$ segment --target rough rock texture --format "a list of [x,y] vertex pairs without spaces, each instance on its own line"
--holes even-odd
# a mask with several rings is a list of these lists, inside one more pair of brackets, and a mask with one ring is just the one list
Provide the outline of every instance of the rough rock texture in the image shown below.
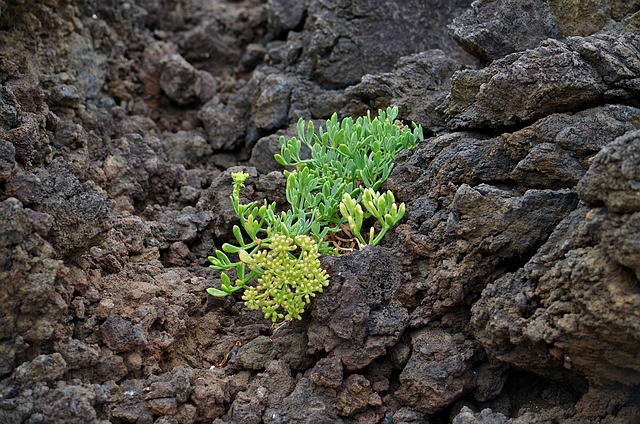
[[[554,40],[544,41],[538,48],[520,53],[514,53],[494,62],[486,68],[477,71],[471,70],[458,72],[453,77],[451,93],[444,110],[448,125],[455,129],[477,129],[483,127],[505,127],[527,123],[551,113],[580,109],[635,96],[639,85],[638,75],[640,71],[640,38],[636,34],[628,33],[623,35],[602,35],[570,38],[565,42]],[[553,72],[557,69],[564,69],[563,73]]]
[[3,220],[0,257],[2,285],[0,295],[4,306],[0,315],[2,319],[2,333],[0,375],[5,378],[19,365],[24,362],[27,349],[32,345],[30,354],[34,356],[47,352],[39,346],[69,335],[69,331],[60,320],[68,305],[73,288],[64,286],[60,283],[69,270],[61,261],[55,259],[53,246],[41,237],[46,235],[46,223],[40,234],[34,227],[33,218],[43,218],[29,212],[19,200],[9,197],[1,202],[0,213]]
[[316,303],[311,315],[312,320],[309,326],[309,348],[316,350],[321,350],[338,357],[349,372],[364,368],[386,352],[388,348],[396,344],[404,330],[406,324],[407,312],[403,305],[394,298],[401,281],[401,275],[394,271],[399,268],[392,266],[394,259],[385,251],[374,246],[360,252],[337,259],[327,260],[326,267],[334,277],[331,285]]
[[[530,423],[571,422],[631,423],[640,421],[640,326],[640,104],[640,4],[637,0],[370,1],[217,0],[157,1],[0,0],[0,423],[198,424],[203,423]],[[207,256],[231,238],[237,220],[229,203],[232,171],[250,174],[241,195],[248,200],[286,202],[284,170],[272,160],[280,135],[293,136],[298,118],[312,119],[317,128],[332,114],[357,115],[398,104],[402,121],[423,124],[427,140],[411,151],[401,153],[385,186],[407,205],[405,218],[379,245],[343,256],[321,258],[332,284],[312,302],[302,320],[276,327],[243,305],[239,294],[220,299],[206,295],[205,288],[220,286],[219,274],[208,268]]]
[[612,22],[624,22],[626,18],[639,11],[640,3],[636,0],[590,0],[586,2],[582,1],[568,0],[549,0],[548,4],[554,16],[558,26],[563,36],[582,35],[589,35],[598,32]]
[[542,41],[548,38],[557,38],[559,34],[556,23],[546,2],[542,0],[531,1],[513,0],[480,0],[472,3],[471,8],[453,21],[449,28],[454,38],[468,51],[475,56],[488,61],[498,59],[511,53],[536,47]]
[[187,104],[197,99],[203,102],[207,101],[215,94],[216,84],[213,76],[205,71],[199,71],[178,54],[175,54],[168,57],[161,63],[162,69],[159,82],[161,88],[166,95],[171,99],[182,105]]
[[401,116],[408,121],[424,123],[424,131],[440,132],[446,127],[441,115],[435,109],[442,103],[451,89],[451,77],[455,71],[461,70],[463,66],[440,50],[430,50],[401,58],[396,64],[394,72],[373,75],[369,74],[363,76],[361,81],[345,90],[348,97],[371,108],[384,108],[389,104],[397,105]]
[[77,178],[66,169],[62,161],[56,160],[46,169],[38,169],[35,174],[29,173],[18,173],[7,185],[7,193],[17,198],[25,204],[41,214],[41,219],[47,219],[51,221],[49,225],[42,223],[48,227],[47,232],[59,253],[64,256],[84,251],[91,246],[97,244],[113,224],[113,202],[106,199],[99,193],[94,191],[85,189]]
[[640,158],[640,132],[629,132],[608,145],[598,153],[592,162],[590,167],[585,176],[578,184],[578,192],[582,200],[590,206],[604,206],[608,210],[615,213],[630,214],[640,211],[640,199],[637,189],[640,182],[639,164]]
[[[471,3],[467,0],[438,1],[426,8],[421,2],[414,0],[389,4],[383,1],[365,1],[347,2],[338,0],[311,2],[308,7],[306,27],[308,31],[301,34],[300,45],[300,64],[308,68],[312,77],[323,85],[343,87],[357,83],[361,76],[375,70],[379,72],[389,71],[397,59],[406,55],[434,48],[442,49],[457,59],[467,59],[442,29],[440,25],[455,17]],[[421,25],[420,22],[437,22],[437,25]]]
[[400,375],[400,386],[395,395],[405,404],[427,414],[432,414],[444,408],[462,395],[472,383],[472,372],[467,363],[473,355],[472,346],[461,337],[456,337],[440,329],[423,329],[412,335],[413,354]]
[[[578,209],[559,225],[548,241],[532,259],[516,275],[505,276],[486,288],[480,300],[474,307],[472,321],[479,339],[500,358],[510,357],[509,362],[514,363],[527,355],[530,364],[543,363],[547,371],[554,362],[560,373],[563,369],[572,370],[589,377],[613,381],[632,386],[640,382],[637,363],[634,358],[638,341],[636,328],[638,323],[634,312],[640,301],[637,284],[638,268],[635,258],[639,255],[633,242],[635,210],[632,201],[621,210],[612,201],[611,206],[599,207],[604,201],[592,193],[636,197],[638,193],[620,178],[621,169],[632,170],[622,161],[610,160],[614,157],[622,157],[617,149],[627,149],[639,146],[637,132],[631,132],[608,145],[594,158],[592,166],[578,184],[578,192],[590,208],[584,207]],[[599,190],[599,186],[608,183],[619,184],[620,190]],[[595,171],[606,162],[606,170]],[[561,245],[556,242],[560,239],[568,241]],[[624,157],[634,157],[630,151]],[[513,349],[521,351],[514,356]],[[504,290],[505,296],[496,294]]]

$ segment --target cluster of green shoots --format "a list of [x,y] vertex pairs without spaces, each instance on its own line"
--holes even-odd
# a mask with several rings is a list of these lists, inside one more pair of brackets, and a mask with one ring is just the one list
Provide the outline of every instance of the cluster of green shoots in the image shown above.
[[[240,192],[249,175],[243,172],[232,173],[233,189],[230,199],[241,225],[232,227],[237,244],[226,243],[209,258],[214,270],[231,271],[232,276],[222,271],[220,289],[208,288],[208,293],[219,298],[241,290],[246,307],[255,310],[262,309],[265,318],[273,321],[299,319],[312,298],[330,283],[318,259],[323,254],[338,255],[379,243],[385,234],[402,219],[405,213],[405,203],[397,204],[391,191],[377,191],[393,170],[393,160],[400,151],[414,147],[423,139],[422,128],[414,123],[412,130],[397,120],[398,107],[390,107],[380,111],[375,119],[368,114],[355,120],[349,117],[339,121],[336,113],[326,123],[326,130],[320,129],[316,132],[313,123],[300,119],[297,124],[298,137],[287,140],[280,136],[281,152],[274,157],[278,163],[285,166],[287,210],[277,213],[275,203],[261,202],[241,203]],[[303,145],[311,155],[303,158]],[[236,260],[231,260],[227,254],[237,256]]]

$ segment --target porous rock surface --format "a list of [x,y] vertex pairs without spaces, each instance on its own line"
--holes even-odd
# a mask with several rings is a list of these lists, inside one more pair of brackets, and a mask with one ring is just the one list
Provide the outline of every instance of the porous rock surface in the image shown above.
[[[237,0],[165,2],[161,1],[0,0],[0,423],[127,423],[150,424],[241,423],[528,423],[573,422],[630,423],[640,421],[640,109],[640,1],[576,1],[570,0],[349,1]],[[204,289],[221,284],[217,273],[207,268],[207,256],[231,238],[236,219],[228,201],[232,172],[243,170],[250,175],[242,194],[248,200],[285,202],[285,177],[273,158],[279,135],[293,136],[298,118],[313,119],[317,127],[332,114],[355,115],[398,104],[402,120],[423,125],[427,139],[412,151],[401,153],[386,185],[407,208],[405,219],[379,245],[340,257],[321,258],[332,284],[313,301],[302,320],[278,328],[243,306],[239,295],[215,300]]]

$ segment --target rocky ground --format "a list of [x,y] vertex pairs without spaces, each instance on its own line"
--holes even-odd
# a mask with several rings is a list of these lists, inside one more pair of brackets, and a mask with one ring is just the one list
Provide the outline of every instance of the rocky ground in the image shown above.
[[[0,0],[0,423],[135,423],[139,424],[244,423],[631,423],[640,421],[640,0],[323,1],[273,0]],[[399,105],[402,119],[424,125],[426,142],[399,157],[387,185],[407,207],[406,219],[377,247],[323,261],[332,282],[300,321],[275,331],[259,312],[247,311],[238,296],[219,300],[204,291],[221,283],[205,258],[228,239],[235,218],[228,202],[231,169],[249,172],[247,198],[283,201],[284,177],[272,157],[280,134],[292,135],[299,116],[320,123],[332,114],[355,115],[391,104]]]

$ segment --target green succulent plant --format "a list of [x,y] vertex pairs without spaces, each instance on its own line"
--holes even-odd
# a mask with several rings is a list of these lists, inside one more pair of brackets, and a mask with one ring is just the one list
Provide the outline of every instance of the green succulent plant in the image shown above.
[[[328,276],[320,266],[319,256],[323,254],[339,255],[365,246],[378,244],[386,233],[404,217],[405,203],[397,204],[391,190],[381,194],[378,190],[391,173],[394,159],[401,150],[413,148],[423,139],[422,128],[414,124],[412,130],[397,120],[398,107],[390,107],[379,111],[375,119],[369,114],[356,120],[348,117],[339,122],[336,113],[326,123],[326,130],[321,128],[316,132],[313,123],[300,119],[297,124],[298,136],[290,139],[280,138],[281,152],[274,157],[278,163],[285,166],[287,209],[277,214],[275,203],[261,202],[240,203],[240,193],[249,174],[242,172],[232,173],[233,189],[230,198],[234,210],[240,221],[240,226],[235,225],[232,230],[238,245],[226,243],[209,258],[212,269],[221,270],[221,288],[207,288],[208,293],[218,298],[244,289],[243,299],[248,309],[262,309],[266,318],[274,321],[300,319],[305,307],[315,295],[328,285]],[[309,148],[310,158],[303,158],[302,146]],[[235,282],[225,271],[234,270]],[[227,254],[237,255],[237,259],[232,261]]]

